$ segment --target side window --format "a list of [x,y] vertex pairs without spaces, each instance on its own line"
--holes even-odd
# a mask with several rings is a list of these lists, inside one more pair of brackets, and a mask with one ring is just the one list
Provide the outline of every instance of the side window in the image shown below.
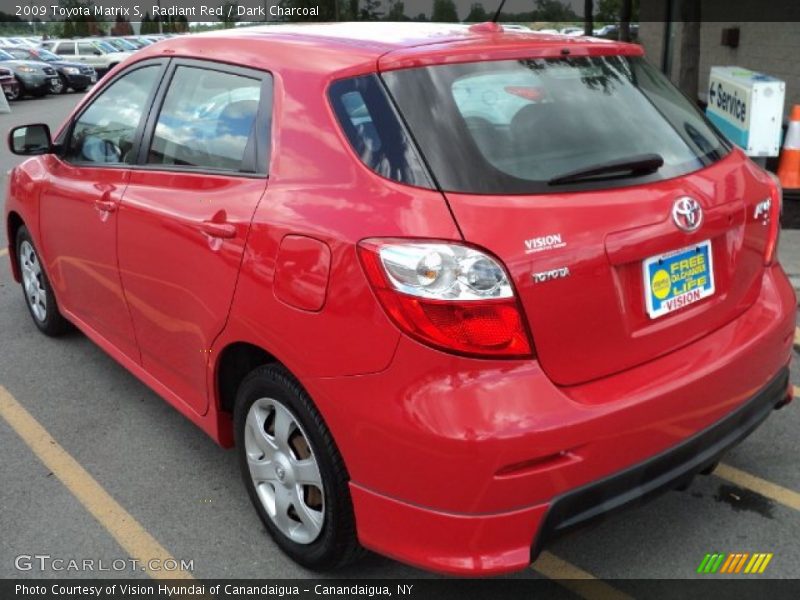
[[65,42],[63,43],[57,44],[56,48],[55,53],[61,55],[75,55],[75,44],[72,42]]
[[253,131],[261,95],[261,80],[240,75],[195,67],[179,66],[175,71],[161,109],[155,128],[147,162],[156,165],[169,165],[220,170],[240,171]]
[[376,76],[370,75],[335,82],[330,88],[329,97],[337,117],[352,147],[363,163],[377,173],[385,177],[402,183],[431,188],[431,183],[413,144]]
[[65,160],[84,163],[111,164],[131,164],[135,159],[133,149],[135,135],[146,108],[147,101],[161,71],[161,65],[150,65],[135,70],[122,76],[105,89],[80,116],[75,123],[68,141],[65,156]]
[[94,55],[99,54],[97,47],[93,44],[89,42],[78,42],[78,54],[82,56],[90,56]]

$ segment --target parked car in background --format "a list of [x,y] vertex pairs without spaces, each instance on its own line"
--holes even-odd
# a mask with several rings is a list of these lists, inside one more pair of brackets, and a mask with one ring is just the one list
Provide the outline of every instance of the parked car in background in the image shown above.
[[11,37],[7,40],[15,45],[24,47],[29,48],[34,48],[38,46],[39,42],[33,38],[21,37]]
[[580,27],[572,26],[560,29],[560,33],[563,35],[572,36],[580,36],[584,34],[584,29]]
[[137,51],[140,47],[125,39],[120,37],[107,37],[102,40],[105,43],[110,45],[120,52],[133,52]]
[[[56,69],[63,85],[60,93],[64,93],[71,89],[77,92],[85,91],[89,86],[97,81],[97,74],[93,67],[81,63],[64,61],[62,58],[43,48],[32,48],[7,46],[0,49],[11,55],[16,59],[36,61],[47,63]],[[59,93],[56,89],[51,89],[52,93]]]
[[0,49],[0,66],[11,69],[20,85],[20,95],[31,95],[37,97],[43,96],[49,93],[61,93],[63,85],[55,68],[41,61],[21,60]]
[[139,49],[143,48],[152,44],[149,40],[144,40],[146,39],[136,36],[125,36],[127,37],[120,38],[135,46],[138,50]]
[[132,52],[120,52],[112,46],[99,39],[72,39],[68,40],[49,40],[42,42],[41,46],[66,60],[72,60],[92,66],[97,72],[104,73],[131,56]]
[[10,68],[0,67],[0,87],[6,98],[10,101],[17,100],[20,96],[20,85],[15,76],[14,73]]

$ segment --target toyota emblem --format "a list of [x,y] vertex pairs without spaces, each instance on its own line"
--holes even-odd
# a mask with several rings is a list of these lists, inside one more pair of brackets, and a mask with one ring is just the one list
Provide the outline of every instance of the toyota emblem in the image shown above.
[[676,199],[673,205],[672,212],[672,217],[673,221],[678,228],[683,231],[689,233],[698,229],[702,223],[703,219],[703,213],[702,208],[697,200],[687,196]]

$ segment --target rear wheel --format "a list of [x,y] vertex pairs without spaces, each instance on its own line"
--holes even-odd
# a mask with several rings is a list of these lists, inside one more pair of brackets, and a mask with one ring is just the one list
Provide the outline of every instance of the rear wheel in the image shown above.
[[234,417],[236,442],[242,476],[249,495],[268,532],[285,553],[306,568],[321,570],[332,569],[351,562],[361,554],[355,531],[355,522],[345,466],[331,435],[311,400],[298,382],[282,368],[276,365],[267,365],[258,368],[245,378],[238,391]]
[[27,306],[35,324],[45,335],[56,336],[61,334],[69,329],[69,324],[60,313],[50,284],[27,228],[23,226],[17,231],[16,242],[17,259],[22,279],[22,285]]

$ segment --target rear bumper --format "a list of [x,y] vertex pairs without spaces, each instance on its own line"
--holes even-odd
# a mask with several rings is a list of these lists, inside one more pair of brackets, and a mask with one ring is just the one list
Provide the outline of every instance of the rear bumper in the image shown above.
[[727,451],[741,442],[761,424],[775,408],[781,407],[789,398],[789,368],[784,366],[769,384],[743,405],[720,421],[676,446],[635,466],[598,481],[568,492],[554,499],[540,528],[531,558],[535,559],[543,546],[569,531],[623,508],[633,505],[690,482],[694,476],[715,465]]
[[[786,401],[789,378],[788,368],[784,367],[768,385],[732,414],[677,446],[625,470],[557,497],[550,504],[531,507],[503,514],[481,515],[448,514],[406,504],[351,483],[351,490],[356,510],[360,538],[363,544],[402,561],[438,571],[463,575],[495,574],[523,569],[535,559],[544,547],[566,532],[600,519],[615,511],[638,504],[690,481],[697,474],[716,463],[724,453],[742,441],[766,419],[772,410]],[[380,531],[373,540],[369,536]]]
[[448,356],[402,338],[392,365],[382,373],[362,376],[304,380],[334,435],[349,470],[359,538],[366,547],[399,560],[437,571],[466,574],[490,574],[524,569],[542,546],[571,528],[680,484],[713,462],[752,431],[788,394],[787,370],[794,333],[796,298],[778,265],[765,273],[760,298],[736,320],[682,349],[619,374],[569,389],[554,386],[534,361],[484,361]]

